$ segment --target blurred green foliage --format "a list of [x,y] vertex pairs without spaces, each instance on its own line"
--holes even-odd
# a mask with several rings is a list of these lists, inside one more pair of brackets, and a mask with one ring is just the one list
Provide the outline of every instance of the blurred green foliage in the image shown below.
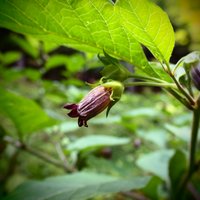
[[[37,158],[27,152],[20,151],[2,140],[5,135],[11,136],[16,139],[16,135],[22,135],[27,136],[23,140],[35,149],[45,153],[55,158],[61,159],[61,162],[69,164],[79,170],[85,170],[99,173],[110,174],[117,177],[129,177],[141,175],[145,175],[147,172],[155,176],[152,180],[142,191],[144,195],[148,195],[155,199],[164,198],[170,191],[162,185],[169,184],[168,167],[169,160],[175,152],[176,149],[186,151],[189,140],[190,116],[181,106],[176,100],[162,92],[153,88],[143,87],[141,91],[136,91],[140,88],[129,88],[120,101],[111,112],[109,117],[105,119],[105,112],[89,122],[91,126],[87,129],[78,128],[76,120],[71,119],[67,117],[65,112],[62,108],[65,102],[78,102],[87,92],[91,88],[78,78],[85,76],[90,80],[88,74],[90,69],[96,70],[101,64],[96,57],[88,54],[84,54],[67,49],[66,50],[74,54],[67,56],[59,53],[59,47],[55,48],[49,52],[41,54],[35,61],[42,63],[40,66],[26,65],[33,57],[25,57],[29,54],[16,43],[16,47],[19,48],[17,52],[10,51],[2,52],[1,73],[1,95],[1,110],[8,109],[6,115],[1,111],[1,148],[2,153],[1,160],[1,179],[4,184],[2,192],[11,191],[18,185],[28,179],[41,179],[55,175],[61,175],[65,174],[65,169],[52,165]],[[62,65],[64,69],[62,75],[55,80],[49,79],[48,74],[49,70],[58,68]],[[30,127],[36,126],[36,121],[45,122],[47,114],[53,123],[47,124],[43,127],[39,126],[31,131]],[[16,34],[15,37],[19,37],[27,42],[29,41],[24,38]],[[39,44],[34,51],[41,51]],[[50,58],[42,62],[43,56]],[[30,114],[29,118],[22,112],[27,112]],[[128,138],[123,143],[124,137]],[[62,154],[66,156],[66,158],[62,158]],[[24,65],[18,64],[23,61]],[[74,67],[72,71],[71,63]],[[110,140],[106,138],[112,136]],[[83,145],[79,144],[82,140]],[[28,134],[30,130],[32,134]]]
[[[66,189],[66,184],[68,189],[62,195],[73,193],[74,200],[81,199],[80,192],[84,194],[81,198],[104,199],[134,199],[127,193],[118,193],[118,187],[136,191],[140,198],[147,197],[154,200],[165,199],[170,199],[171,186],[176,187],[176,183],[188,164],[188,151],[190,136],[191,114],[176,100],[156,87],[128,87],[120,102],[110,111],[110,115],[106,119],[105,112],[90,120],[89,128],[78,128],[76,119],[67,118],[63,105],[67,102],[79,102],[90,89],[86,82],[93,83],[101,77],[102,64],[94,53],[84,53],[49,42],[39,40],[31,36],[24,36],[1,28],[0,32],[2,38],[0,57],[0,151],[1,155],[0,176],[0,198],[11,199],[22,199],[24,194],[30,194],[28,186],[37,188],[46,198],[48,194],[42,192],[50,188],[53,195],[61,188],[56,188],[57,183],[62,182],[62,187]],[[182,46],[184,53],[192,49],[197,50],[199,44],[198,29],[189,27],[196,27],[198,12],[187,13],[191,5],[180,0],[175,4],[158,1],[169,13],[176,28],[176,38],[177,46]],[[192,187],[200,192],[200,177],[197,172],[192,178]],[[182,55],[175,51],[172,60],[179,60]],[[197,158],[200,158],[200,138],[198,138]],[[185,199],[191,199],[193,194],[189,189]],[[187,14],[181,14],[180,20],[174,16],[180,13],[178,9]],[[30,179],[45,180],[41,181],[25,182]],[[98,196],[89,195],[93,189]],[[52,176],[59,176],[56,178],[45,179]],[[102,177],[96,174],[108,174]],[[39,193],[34,193],[36,199]],[[22,183],[21,188],[17,187]],[[129,179],[127,182],[123,179]],[[129,67],[133,67],[125,63]]]

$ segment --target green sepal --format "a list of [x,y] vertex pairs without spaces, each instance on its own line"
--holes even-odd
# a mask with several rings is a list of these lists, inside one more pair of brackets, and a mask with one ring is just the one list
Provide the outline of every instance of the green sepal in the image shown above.
[[110,100],[111,100],[110,104],[108,106],[106,113],[106,118],[108,115],[110,110],[113,106],[115,104],[119,101],[124,91],[124,86],[121,82],[117,81],[115,81],[111,80],[107,82],[102,84],[102,86],[104,86],[106,88],[112,88],[112,92],[110,96]]
[[111,102],[108,106],[106,112],[106,117],[108,117],[109,112],[112,107],[116,104],[118,100],[116,101],[111,101]]
[[87,85],[91,87],[91,88],[95,88],[96,87],[103,84],[103,83],[107,82],[107,81],[106,77],[102,77],[100,80],[94,83],[91,83],[85,82],[86,84]]
[[104,51],[104,56],[97,55],[100,60],[105,66],[101,72],[101,75],[108,79],[111,79],[123,82],[125,80],[129,77],[131,73],[122,65],[120,64],[118,60],[114,58],[109,55]]

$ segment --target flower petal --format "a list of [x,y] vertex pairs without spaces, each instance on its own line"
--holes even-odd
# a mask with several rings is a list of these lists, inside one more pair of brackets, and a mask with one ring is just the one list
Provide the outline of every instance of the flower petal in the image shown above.
[[107,89],[102,86],[99,86],[90,91],[86,97],[79,103],[78,107],[78,111],[81,117],[82,116],[83,116],[87,118],[87,120],[95,116],[101,112],[108,106],[110,102],[110,98],[111,90]]
[[79,117],[79,114],[77,110],[78,106],[77,104],[65,104],[64,107],[66,109],[72,110],[68,113],[68,116],[74,118]]
[[83,126],[84,125],[86,127],[88,127],[87,123],[87,119],[84,117],[79,117],[78,119],[78,123],[79,127]]
[[73,104],[68,103],[64,105],[63,108],[68,109],[72,109],[70,110],[75,109],[77,108],[77,104],[71,103]]

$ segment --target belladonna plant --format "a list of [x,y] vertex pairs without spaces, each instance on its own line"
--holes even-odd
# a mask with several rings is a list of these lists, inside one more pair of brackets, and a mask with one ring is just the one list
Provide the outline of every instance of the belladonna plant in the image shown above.
[[[200,86],[200,52],[194,52],[189,54],[182,58],[174,65],[167,62],[159,63],[148,63],[154,67],[158,68],[158,76],[140,75],[130,72],[117,60],[104,52],[104,57],[99,56],[99,58],[105,66],[101,73],[104,78],[100,82],[100,84],[91,90],[78,104],[74,103],[68,103],[63,107],[72,111],[67,114],[71,117],[78,118],[78,125],[87,127],[87,121],[93,117],[94,117],[107,108],[107,116],[111,107],[120,99],[125,87],[130,86],[157,86],[161,87],[177,99],[182,104],[191,111],[193,112],[190,146],[188,169],[178,178],[178,184],[173,182],[173,179],[170,180],[173,187],[171,187],[172,193],[172,199],[181,199],[185,192],[183,192],[192,176],[196,171],[196,153],[197,139],[200,117],[200,92],[199,94]],[[159,74],[159,70],[163,70],[160,77]],[[164,73],[166,73],[163,79],[161,78]]]

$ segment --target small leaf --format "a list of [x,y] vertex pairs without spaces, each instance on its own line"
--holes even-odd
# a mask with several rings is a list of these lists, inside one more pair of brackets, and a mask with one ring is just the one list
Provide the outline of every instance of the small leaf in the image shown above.
[[177,188],[179,185],[181,181],[181,177],[183,177],[185,170],[186,172],[187,167],[187,163],[186,156],[182,151],[178,150],[176,150],[176,151],[170,160],[169,165],[169,175],[171,184],[171,188],[173,191],[173,193],[175,193]]
[[76,72],[80,70],[83,66],[85,62],[83,56],[79,54],[75,54],[70,56],[59,54],[58,55],[54,55],[48,58],[47,63],[46,61],[45,68],[48,69],[49,69],[63,65],[71,72]]
[[17,61],[21,58],[21,53],[16,51],[9,51],[9,52],[2,54],[4,53],[0,53],[0,64],[7,65],[11,64]]
[[16,127],[20,134],[24,135],[32,133],[39,130],[55,124],[57,120],[54,120],[47,115],[35,102],[31,100],[13,93],[0,89],[0,110],[3,115],[10,118]]
[[67,62],[67,56],[63,55],[53,55],[51,56],[50,56],[45,64],[45,68],[48,70],[52,68],[57,67],[61,65],[64,65],[65,66]]
[[23,38],[20,36],[16,35],[12,35],[11,38],[11,42],[14,43],[20,47],[20,49],[22,49],[25,53],[29,55],[33,58],[35,59],[38,58],[39,54],[39,41],[36,41],[36,43],[38,44],[34,45],[29,41],[28,40],[28,36],[27,38]]
[[112,64],[115,65],[119,64],[119,61],[115,58],[111,56],[107,53],[104,51],[103,50],[104,56],[102,56],[98,55],[98,57],[100,60],[104,65],[108,65]]
[[158,190],[159,192],[159,187],[162,187],[162,183],[163,184],[161,179],[155,176],[153,177],[152,178],[146,186],[145,188],[142,188],[142,192],[147,196],[149,197],[147,198],[154,200],[158,200],[162,198],[159,198],[159,196],[158,192],[159,194]]
[[137,161],[137,165],[144,170],[152,173],[156,175],[162,179],[164,180],[168,180],[168,165],[169,161],[172,156],[174,152],[173,150],[158,150],[160,151],[156,151],[146,154],[145,154],[139,157],[139,158]]
[[104,65],[105,65],[102,71],[101,72],[102,76],[106,78],[106,79],[110,79],[120,81],[122,82],[128,78],[131,73],[122,65],[120,64],[118,60],[112,57],[105,52],[104,53],[104,58],[103,56],[99,56],[99,58]]
[[134,177],[131,179],[122,179],[102,174],[89,173],[85,172],[73,173],[75,174],[49,178],[43,181],[30,181],[21,185],[17,189],[7,196],[4,200],[39,200],[43,199],[48,200],[64,200],[62,199],[69,200],[84,200],[101,195],[109,194],[143,188],[149,181],[151,177]]
[[103,135],[89,135],[76,140],[76,141],[70,144],[69,145],[67,149],[71,151],[73,150],[77,150],[79,151],[84,150],[90,148],[98,148],[104,146],[109,146],[122,145],[126,144],[130,142],[129,138],[123,138],[111,136]]

